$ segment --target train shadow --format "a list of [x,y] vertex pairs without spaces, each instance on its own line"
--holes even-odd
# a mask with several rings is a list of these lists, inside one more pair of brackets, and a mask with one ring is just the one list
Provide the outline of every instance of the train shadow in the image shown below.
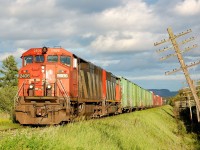
[[187,108],[183,110],[180,111],[180,119],[183,121],[186,128],[186,131],[189,133],[195,133],[197,135],[197,139],[199,142],[200,145],[200,124],[197,119],[196,108],[197,107],[192,107],[192,121],[190,117],[190,112],[189,108]]
[[162,108],[163,111],[167,114],[173,118],[175,118],[175,116],[166,111],[166,110]]

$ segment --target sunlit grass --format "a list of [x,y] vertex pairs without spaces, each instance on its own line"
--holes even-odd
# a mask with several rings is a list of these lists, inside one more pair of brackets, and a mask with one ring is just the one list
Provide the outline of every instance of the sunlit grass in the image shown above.
[[10,118],[10,115],[8,113],[0,112],[0,132],[2,130],[14,128],[20,128],[20,125],[18,124],[14,124]]
[[183,125],[182,128],[181,134],[177,127],[177,123],[173,115],[172,107],[168,106],[162,107],[125,114],[96,120],[83,121],[69,124],[64,126],[54,126],[42,128],[30,128],[21,130],[17,130],[13,133],[14,132],[7,132],[5,137],[0,140],[0,149],[53,149],[64,150],[68,149],[89,150],[120,150],[145,149],[149,150],[166,149],[166,150],[173,149],[177,150],[188,149],[194,149],[193,144],[195,140],[190,137],[192,136],[186,133]]

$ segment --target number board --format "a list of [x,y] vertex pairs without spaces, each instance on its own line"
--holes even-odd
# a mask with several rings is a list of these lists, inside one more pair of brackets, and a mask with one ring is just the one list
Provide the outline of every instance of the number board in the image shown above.
[[19,78],[30,78],[30,74],[19,74]]

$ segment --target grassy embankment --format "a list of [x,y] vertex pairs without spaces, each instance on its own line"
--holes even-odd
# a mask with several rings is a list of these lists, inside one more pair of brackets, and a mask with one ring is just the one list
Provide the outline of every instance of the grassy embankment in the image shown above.
[[152,150],[163,149],[170,150],[168,149],[176,150],[195,149],[195,140],[194,135],[186,134],[185,128],[181,122],[176,120],[174,117],[173,111],[171,106],[162,106],[164,107],[155,108],[116,116],[112,117],[109,117],[97,120],[92,120],[73,123],[63,126],[56,126],[41,128],[28,128],[21,130],[17,130],[5,132],[3,138],[0,138],[0,149],[60,149],[64,150],[69,149],[87,150],[91,149],[100,150],[104,149],[109,150],[128,149],[126,150],[137,149],[137,150],[142,149]]

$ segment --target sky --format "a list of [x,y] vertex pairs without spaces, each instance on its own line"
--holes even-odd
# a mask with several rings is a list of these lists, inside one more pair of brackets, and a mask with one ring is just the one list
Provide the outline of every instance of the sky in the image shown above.
[[[178,39],[178,42],[194,36],[195,40],[187,44],[180,46],[183,51],[185,47],[200,43],[200,0],[111,0],[107,1],[91,0],[5,0],[0,0],[0,61],[13,54],[18,62],[18,66],[21,65],[20,57],[23,52],[31,48],[44,47],[42,46],[53,47],[60,46],[69,51],[103,68],[117,76],[122,76],[147,89],[168,89],[172,91],[176,91],[186,86],[185,79],[182,72],[175,73],[166,77],[165,72],[177,68],[181,68],[176,57],[169,58],[165,61],[158,60],[166,55],[174,53],[173,49],[166,51],[168,52],[158,53],[155,51],[171,45],[169,42],[155,47],[154,43],[166,38],[168,40],[167,28],[171,26],[175,34],[185,31],[192,28],[192,32]],[[192,62],[200,60],[200,48],[198,47],[188,52],[183,54],[185,62],[188,64]],[[193,80],[199,79],[200,75],[200,66],[195,66],[189,70]]]

